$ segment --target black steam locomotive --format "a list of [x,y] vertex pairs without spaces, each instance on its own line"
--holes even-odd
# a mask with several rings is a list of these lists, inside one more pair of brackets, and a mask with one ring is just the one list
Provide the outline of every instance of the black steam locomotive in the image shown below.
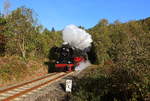
[[83,62],[87,60],[87,53],[81,50],[74,47],[72,47],[68,44],[64,44],[60,47],[53,47],[53,56],[55,57],[54,61],[55,59],[55,70],[58,71],[71,71],[75,70],[75,67],[79,65],[81,61],[82,62]]

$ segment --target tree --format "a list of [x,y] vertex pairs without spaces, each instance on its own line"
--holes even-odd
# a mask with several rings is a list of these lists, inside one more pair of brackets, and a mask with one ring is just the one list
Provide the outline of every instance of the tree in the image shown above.
[[8,17],[7,20],[8,18],[8,30],[9,32],[7,33],[11,34],[10,40],[9,40],[7,49],[10,53],[12,51],[13,53],[11,54],[18,53],[16,54],[21,54],[22,57],[26,59],[27,51],[30,51],[35,48],[35,44],[34,46],[35,40],[34,40],[36,36],[35,32],[36,34],[35,25],[34,27],[35,20],[33,16],[33,11],[30,9],[23,7],[21,7],[11,13]]
[[55,32],[54,26],[53,28],[52,26],[51,32]]
[[108,24],[108,20],[107,19],[104,19],[100,20],[100,22],[96,25],[99,26],[107,26]]
[[4,55],[6,42],[6,39],[4,35],[6,24],[6,20],[7,19],[3,18],[4,17],[0,15],[0,55]]
[[8,15],[10,11],[9,10],[11,6],[10,2],[8,1],[10,0],[4,0],[4,5],[3,3],[4,8],[3,6],[4,11],[4,15],[7,16]]
[[97,63],[102,63],[102,64],[109,59],[109,55],[107,53],[108,50],[111,46],[111,41],[109,37],[110,33],[108,25],[109,25],[107,20],[106,19],[102,19],[97,25],[92,28],[88,30],[89,32],[92,36],[93,42],[94,47],[95,45],[95,49],[97,57]]

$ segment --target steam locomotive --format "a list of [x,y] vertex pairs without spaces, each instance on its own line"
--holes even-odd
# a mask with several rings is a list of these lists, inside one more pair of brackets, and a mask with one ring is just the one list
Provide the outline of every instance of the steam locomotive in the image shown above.
[[67,43],[64,43],[61,47],[57,47],[53,48],[53,53],[55,54],[53,54],[55,58],[54,61],[55,59],[55,70],[58,71],[74,71],[76,66],[77,66],[81,63],[79,62],[83,62],[86,61],[88,57],[87,58],[87,53],[81,50],[71,46]]

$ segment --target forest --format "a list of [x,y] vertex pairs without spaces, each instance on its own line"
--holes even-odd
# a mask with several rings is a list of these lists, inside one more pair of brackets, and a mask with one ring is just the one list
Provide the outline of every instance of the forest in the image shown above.
[[147,19],[143,19],[136,21],[131,21],[124,23],[119,22],[121,21],[116,21],[112,24],[108,24],[110,23],[105,19],[100,20],[100,22],[93,27],[87,30],[92,36],[93,40],[94,40],[93,45],[93,50],[96,55],[91,55],[96,57],[95,65],[96,64],[98,65],[88,70],[88,73],[82,77],[75,80],[78,85],[76,87],[72,97],[71,98],[72,101],[149,101],[150,99],[150,43],[150,18],[145,18]]
[[[107,19],[101,19],[96,25],[91,28],[85,30],[91,34],[93,39],[92,48],[91,58],[93,58],[94,70],[92,67],[87,75],[79,79],[75,80],[78,85],[75,88],[70,100],[77,101],[143,101],[150,98],[150,17],[144,19],[138,20],[134,20],[123,23],[117,20],[110,24]],[[49,58],[49,53],[50,49],[54,46],[60,46],[62,42],[62,36],[61,31],[57,31],[53,28],[50,30],[47,29],[39,23],[35,12],[32,9],[22,6],[13,11],[6,15],[0,13],[0,77],[0,82],[4,82],[2,78],[11,80],[12,74],[13,69],[11,65],[12,64],[2,65],[3,59],[4,57],[7,61],[7,58],[17,59],[16,62],[20,61],[24,62],[17,68],[22,69],[26,68],[23,65],[34,59],[35,60]],[[80,27],[84,29],[83,25],[78,27]],[[84,80],[86,82],[81,82]]]

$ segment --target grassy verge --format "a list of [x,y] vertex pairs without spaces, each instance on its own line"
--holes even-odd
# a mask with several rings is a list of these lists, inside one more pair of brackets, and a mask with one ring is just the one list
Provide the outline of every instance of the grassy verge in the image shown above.
[[33,59],[31,60],[32,59],[25,61],[20,58],[21,57],[13,56],[9,57],[11,56],[7,57],[0,57],[0,86],[5,86],[10,84],[17,83],[21,81],[29,80],[39,76],[43,75],[47,73],[47,67],[44,66],[42,61],[44,60],[37,60]]

